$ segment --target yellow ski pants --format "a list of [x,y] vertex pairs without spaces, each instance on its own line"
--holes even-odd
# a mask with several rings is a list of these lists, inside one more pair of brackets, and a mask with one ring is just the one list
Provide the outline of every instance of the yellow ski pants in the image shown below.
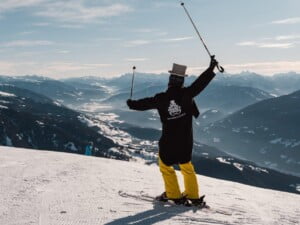
[[[163,163],[161,159],[159,159],[159,167],[162,174],[165,186],[165,189],[167,197],[171,199],[176,199],[181,197],[182,195],[178,182],[175,170],[172,166],[168,166]],[[196,174],[192,163],[190,162],[183,164],[179,164],[180,169],[184,179],[184,185],[185,191],[182,193],[185,195],[190,199],[198,199],[199,197],[199,191]]]

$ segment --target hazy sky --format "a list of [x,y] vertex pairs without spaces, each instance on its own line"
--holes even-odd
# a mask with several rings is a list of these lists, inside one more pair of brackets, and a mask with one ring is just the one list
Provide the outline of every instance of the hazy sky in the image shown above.
[[[209,58],[178,0],[4,0],[0,0],[0,75],[14,75],[35,74],[49,76],[55,78],[90,75],[106,77],[120,75],[131,71],[132,66],[136,64],[138,72],[165,72],[172,68],[172,62],[188,65],[188,73],[196,74],[203,70],[209,63]],[[186,0],[185,4],[210,50],[229,73],[237,73],[247,70],[267,75],[291,71],[300,72],[300,0]]]

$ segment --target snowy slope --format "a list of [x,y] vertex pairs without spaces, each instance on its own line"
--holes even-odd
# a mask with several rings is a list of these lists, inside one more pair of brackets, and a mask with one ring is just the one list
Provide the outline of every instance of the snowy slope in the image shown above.
[[163,191],[163,186],[159,171],[156,165],[147,166],[140,163],[120,161],[109,159],[90,157],[74,154],[32,150],[4,147],[0,147],[0,224],[6,225],[49,224],[57,225],[62,224],[86,224],[90,225],[101,224],[180,224],[300,224],[300,195],[262,189],[231,182],[201,176],[197,176],[201,186],[201,191],[207,195],[207,201],[211,209],[196,210],[195,208],[172,206],[165,206],[161,204],[134,198],[120,197],[119,191],[129,194],[139,195],[141,191],[152,196],[159,194]]

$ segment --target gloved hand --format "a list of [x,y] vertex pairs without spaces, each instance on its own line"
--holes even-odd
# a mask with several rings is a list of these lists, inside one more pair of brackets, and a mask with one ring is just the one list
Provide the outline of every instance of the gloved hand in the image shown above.
[[131,108],[132,104],[133,101],[130,99],[128,99],[126,103],[127,103],[128,107]]
[[215,59],[215,55],[212,55],[211,57],[211,61],[209,67],[211,70],[215,70],[214,69],[218,64],[218,63]]

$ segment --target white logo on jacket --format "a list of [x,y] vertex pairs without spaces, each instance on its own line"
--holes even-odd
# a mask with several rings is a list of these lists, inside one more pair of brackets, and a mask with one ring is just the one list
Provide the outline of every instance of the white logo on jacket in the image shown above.
[[171,116],[176,116],[180,114],[181,114],[181,108],[180,106],[176,104],[175,100],[171,100],[170,103],[169,108],[168,106],[168,111]]

